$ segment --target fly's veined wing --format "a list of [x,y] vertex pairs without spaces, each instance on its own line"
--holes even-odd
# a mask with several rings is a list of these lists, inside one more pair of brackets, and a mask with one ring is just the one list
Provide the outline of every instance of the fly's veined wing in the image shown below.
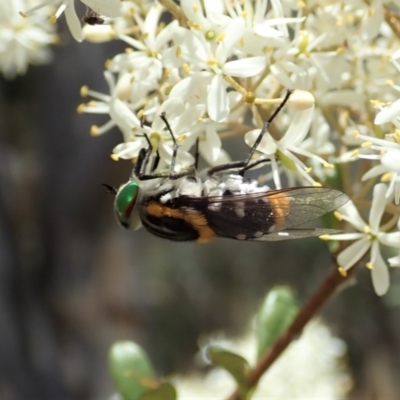
[[218,196],[220,197],[196,198],[188,199],[192,206],[204,215],[208,224],[217,236],[253,240],[280,240],[303,237],[318,236],[328,232],[321,230],[308,229],[298,230],[292,230],[291,228],[313,220],[340,207],[348,201],[348,196],[342,192],[334,189],[319,187],[301,187],[279,190],[273,190],[259,193]]

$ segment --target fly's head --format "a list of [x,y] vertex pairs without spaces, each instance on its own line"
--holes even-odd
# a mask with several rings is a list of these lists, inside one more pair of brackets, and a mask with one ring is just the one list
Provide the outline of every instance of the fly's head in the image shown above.
[[139,205],[140,191],[139,184],[136,180],[131,180],[121,186],[116,193],[114,204],[114,209],[117,220],[120,224],[123,227],[130,230],[138,230],[141,226],[141,221],[139,211]]

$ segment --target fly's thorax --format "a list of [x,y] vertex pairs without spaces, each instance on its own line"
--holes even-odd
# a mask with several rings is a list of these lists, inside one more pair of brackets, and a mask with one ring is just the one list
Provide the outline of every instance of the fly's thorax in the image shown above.
[[146,192],[146,202],[150,199],[158,199],[163,205],[174,199],[181,196],[197,197],[201,197],[202,193],[202,183],[201,179],[197,176],[193,175],[189,175],[175,180],[165,179],[154,191],[150,192],[151,191]]
[[203,183],[203,195],[208,197],[229,195],[248,194],[266,192],[270,190],[269,186],[264,185],[260,185],[257,180],[252,180],[246,179],[242,176],[237,174],[231,174],[227,175],[216,175],[210,178]]
[[197,176],[193,175],[189,175],[184,177],[179,180],[176,190],[176,196],[180,196],[201,197],[202,195],[202,183],[201,179]]
[[114,203],[114,209],[117,220],[120,224],[122,226],[127,229],[134,230],[141,228],[141,222],[139,212],[139,205],[141,200],[142,194],[141,188],[139,187],[139,183],[135,180],[131,180],[120,187],[117,192]]

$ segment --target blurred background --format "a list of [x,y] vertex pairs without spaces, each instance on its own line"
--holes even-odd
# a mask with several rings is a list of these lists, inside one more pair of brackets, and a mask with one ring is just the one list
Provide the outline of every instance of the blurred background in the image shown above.
[[[76,108],[80,104],[79,90],[82,84],[107,93],[107,88],[102,74],[104,62],[122,49],[120,44],[96,45],[75,43],[68,33],[64,33],[52,64],[30,68],[26,75],[12,81],[0,80],[0,400],[34,399],[61,400],[107,399],[114,391],[107,369],[107,351],[115,340],[134,340],[146,349],[160,375],[192,370],[199,335],[222,330],[235,336],[244,331],[266,292],[276,283],[288,283],[295,289],[301,301],[305,301],[313,292],[332,266],[326,245],[316,239],[276,243],[248,243],[219,240],[207,245],[168,242],[152,236],[144,230],[129,232],[118,227],[113,214],[113,199],[100,184],[106,183],[117,187],[128,179],[132,166],[128,161],[113,162],[110,158],[111,149],[122,140],[117,129],[95,139],[89,135],[90,125],[106,122],[106,116],[77,115]],[[400,284],[398,276],[392,275],[392,288],[387,296],[378,299],[372,288],[368,270],[360,270],[357,284],[338,294],[323,311],[325,319],[336,335],[344,339],[348,346],[348,361],[356,383],[350,399],[400,399]],[[242,158],[247,150],[241,139],[225,143],[234,160]]]

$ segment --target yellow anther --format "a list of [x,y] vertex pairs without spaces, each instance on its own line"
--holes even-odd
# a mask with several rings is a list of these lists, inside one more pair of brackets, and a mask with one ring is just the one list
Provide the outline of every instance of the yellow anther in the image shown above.
[[342,214],[338,211],[334,211],[334,215],[335,217],[338,221],[342,221],[343,219],[343,218]]
[[367,148],[372,146],[372,142],[367,141],[361,144],[362,149],[363,148]]
[[118,155],[113,153],[113,154],[110,155],[111,159],[115,161],[118,161],[119,159]]
[[97,136],[99,135],[99,131],[98,126],[94,125],[92,125],[90,129],[90,135],[93,136]]
[[312,186],[317,187],[322,187],[322,184],[320,182],[314,181]]
[[387,85],[393,86],[394,85],[394,81],[391,79],[387,79],[386,82]]
[[185,74],[188,75],[190,74],[190,68],[189,64],[185,63],[182,67]]
[[386,183],[390,182],[393,176],[393,173],[392,172],[388,172],[382,175],[380,180],[382,181],[380,182]]
[[49,22],[52,24],[55,24],[57,20],[57,17],[54,15],[53,15],[49,18]]
[[307,47],[309,43],[309,37],[307,33],[302,33],[300,37],[301,37],[299,43],[298,47],[300,52],[303,53],[305,53],[307,49]]
[[334,169],[334,165],[329,163],[326,163],[322,166],[326,169]]
[[371,231],[370,227],[367,225],[365,225],[363,229],[364,233],[369,234]]
[[87,85],[85,85],[81,87],[80,92],[81,97],[86,97],[88,93],[89,89]]
[[347,270],[342,267],[339,267],[338,270],[339,274],[343,277],[347,277],[348,273],[347,275]]
[[358,138],[360,134],[358,130],[354,130],[353,132],[353,136],[354,138]]
[[201,26],[193,21],[188,21],[187,24],[190,28],[196,30],[200,30],[202,29]]
[[262,49],[263,53],[270,53],[274,51],[274,48],[271,46],[266,46],[268,47],[263,47]]
[[187,138],[187,135],[183,134],[178,137],[176,139],[177,142],[180,143],[184,142]]
[[86,108],[85,104],[80,104],[77,108],[77,113],[79,114],[83,114],[85,112],[85,108]]
[[310,174],[312,172],[312,168],[310,167],[307,168],[303,171],[308,174]]
[[330,235],[326,234],[322,235],[321,236],[320,234],[319,239],[326,241],[330,240]]
[[175,55],[178,59],[181,55],[182,53],[182,50],[180,46],[177,46],[175,51]]
[[226,36],[226,34],[225,33],[221,33],[221,34],[217,36],[216,41],[218,43],[222,42],[225,38]]
[[368,268],[370,270],[374,269],[373,268],[373,264],[370,262],[369,262],[365,264],[366,268]]
[[357,149],[353,151],[350,155],[350,157],[357,157],[359,154],[359,150]]

